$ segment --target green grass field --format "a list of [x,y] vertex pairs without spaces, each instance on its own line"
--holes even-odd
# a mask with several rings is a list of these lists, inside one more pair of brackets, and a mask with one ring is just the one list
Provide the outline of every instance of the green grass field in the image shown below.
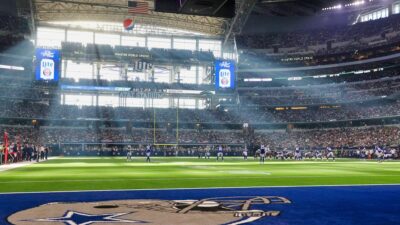
[[338,160],[334,162],[320,161],[268,161],[263,166],[251,158],[246,162],[239,158],[226,158],[224,162],[216,162],[214,158],[209,160],[193,158],[154,158],[152,163],[145,163],[143,158],[135,158],[131,163],[122,158],[59,158],[19,168],[0,173],[0,192],[32,192],[55,191],[94,190],[132,189],[192,188],[211,187],[241,187],[264,186],[290,186],[313,185],[341,185],[364,184],[400,184],[400,161],[390,161],[378,164],[376,161]]

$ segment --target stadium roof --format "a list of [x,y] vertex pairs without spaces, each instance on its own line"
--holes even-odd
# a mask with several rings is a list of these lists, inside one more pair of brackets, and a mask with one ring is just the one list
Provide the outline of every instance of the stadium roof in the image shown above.
[[[135,22],[142,25],[147,25],[157,27],[164,27],[173,29],[182,30],[213,36],[221,36],[225,35],[225,42],[232,37],[232,34],[239,34],[241,31],[250,15],[283,16],[309,16],[321,11],[323,8],[343,4],[353,3],[357,0],[236,0],[237,15],[232,20],[228,19],[212,17],[181,14],[163,13],[154,11],[154,0],[142,0],[149,2],[150,10],[149,15],[138,15]],[[128,13],[127,0],[34,0],[33,8],[35,20],[40,23],[63,21],[81,21],[104,22],[114,22],[121,23],[126,18],[132,17]],[[375,5],[382,1],[370,1],[369,0],[368,5]]]
[[[128,13],[127,0],[35,0],[34,3],[35,21],[40,22],[69,21],[85,21],[108,22],[121,22],[126,18],[132,17]],[[136,22],[141,24],[150,25],[161,27],[166,27],[199,32],[211,35],[222,35],[225,31],[226,19],[201,16],[186,15],[155,12],[154,9],[154,0],[147,0],[151,9],[149,15],[138,15],[136,18]]]

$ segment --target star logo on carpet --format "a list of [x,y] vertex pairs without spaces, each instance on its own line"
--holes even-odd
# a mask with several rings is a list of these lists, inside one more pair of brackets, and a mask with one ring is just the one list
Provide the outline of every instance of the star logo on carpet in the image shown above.
[[129,214],[130,213],[125,213],[103,214],[98,214],[100,215],[82,213],[74,211],[67,211],[65,215],[62,217],[39,219],[38,219],[34,221],[41,222],[62,222],[66,224],[67,225],[90,225],[96,223],[123,223],[127,224],[140,223],[147,223],[144,221],[132,220],[122,219],[116,218],[118,217]]

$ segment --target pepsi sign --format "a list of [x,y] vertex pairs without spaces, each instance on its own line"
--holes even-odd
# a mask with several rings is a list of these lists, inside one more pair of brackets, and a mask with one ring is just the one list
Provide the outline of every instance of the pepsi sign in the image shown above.
[[221,60],[217,60],[215,63],[215,75],[216,79],[215,83],[217,91],[218,90],[235,89],[235,65],[234,61]]
[[36,49],[36,69],[35,74],[36,80],[41,81],[45,81],[52,82],[57,81],[59,80],[60,66],[60,52],[59,50],[49,49]]

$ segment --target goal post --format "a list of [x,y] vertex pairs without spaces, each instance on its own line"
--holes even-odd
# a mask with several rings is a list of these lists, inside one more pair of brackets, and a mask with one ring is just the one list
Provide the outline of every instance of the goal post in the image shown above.
[[[175,112],[176,118],[175,116],[176,121],[174,121],[175,125],[175,143],[159,143],[157,140],[157,123],[158,119],[157,109],[158,108],[154,107],[154,99],[152,99],[153,123],[153,145],[156,146],[174,146],[178,147],[179,145],[179,97],[178,99],[178,103],[175,108],[176,110],[176,114]],[[164,128],[167,129],[167,127]]]

